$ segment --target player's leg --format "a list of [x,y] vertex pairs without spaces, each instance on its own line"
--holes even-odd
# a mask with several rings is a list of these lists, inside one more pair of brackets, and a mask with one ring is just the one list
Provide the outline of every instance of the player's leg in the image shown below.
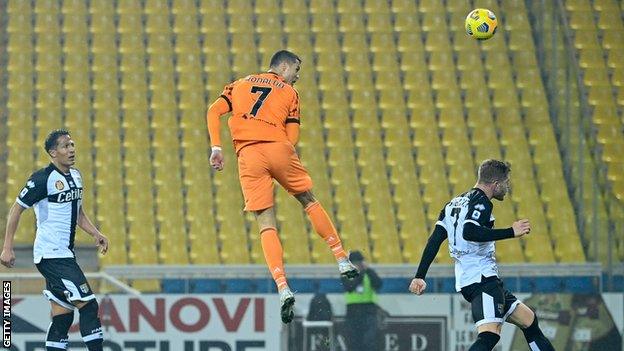
[[68,332],[73,322],[74,317],[74,313],[73,309],[69,309],[62,306],[51,300],[51,307],[52,321],[49,326],[46,337],[46,351],[55,351],[66,350],[68,345]]
[[254,211],[260,232],[262,248],[268,268],[274,280],[280,295],[281,311],[280,311],[282,322],[289,323],[294,317],[294,311],[293,311],[295,299],[293,294],[288,285],[285,273],[283,261],[283,251],[279,237],[276,229],[277,225],[273,206],[263,210]]
[[279,291],[288,287],[287,281],[285,276],[283,260],[283,249],[278,235],[274,207],[270,207],[264,210],[254,211],[254,212],[260,233],[262,247],[266,263]]
[[471,303],[472,315],[478,334],[477,338],[468,351],[491,351],[500,339],[501,328],[504,321],[504,292],[497,279],[483,278],[482,283],[477,283],[462,289],[462,293],[467,301]]
[[478,333],[477,338],[474,342],[469,349],[469,351],[491,351],[496,345],[500,339],[501,323],[486,323],[477,327]]
[[334,225],[329,216],[321,204],[316,199],[310,190],[308,190],[294,195],[297,200],[302,204],[315,231],[327,244],[339,265],[340,273],[348,278],[354,278],[358,273],[357,268],[348,260],[348,256],[342,244],[341,239]]
[[79,313],[79,323],[81,335],[86,346],[89,351],[103,351],[103,335],[101,323],[98,313],[99,306],[95,298],[88,301],[79,301],[73,302],[78,309]]
[[46,281],[46,288],[43,292],[44,296],[50,301],[51,307],[52,321],[48,329],[46,337],[46,350],[51,351],[66,350],[68,345],[68,333],[74,318],[74,306],[67,300],[65,292],[66,289],[61,278],[66,270],[63,263],[63,259],[43,259],[35,265]]
[[349,262],[348,256],[343,247],[340,237],[327,213],[319,202],[316,200],[311,191],[313,184],[307,170],[303,167],[293,146],[288,143],[272,143],[268,146],[273,149],[271,153],[270,164],[270,173],[282,186],[302,204],[311,222],[314,229],[321,238],[327,243],[338,262],[341,273],[349,278],[355,277],[358,273],[357,268]]
[[529,346],[532,351],[554,351],[553,345],[543,333],[539,326],[538,319],[534,312],[526,305],[520,302],[517,305],[515,309],[510,315],[507,320],[512,323],[521,328],[522,331]]
[[240,182],[245,201],[245,211],[252,211],[255,215],[260,233],[262,248],[267,265],[278,289],[280,296],[282,322],[289,323],[294,317],[293,307],[295,301],[293,293],[289,289],[285,273],[283,261],[283,250],[278,235],[274,208],[273,187],[273,179],[269,171],[270,148],[272,143],[260,143],[245,147],[239,152],[238,161]]
[[79,316],[79,323],[81,335],[86,346],[89,351],[103,351],[103,333],[100,319],[98,316],[98,304],[95,296],[89,285],[85,276],[75,259],[69,258],[67,259],[62,259],[57,263],[57,267],[61,273],[63,278],[61,280],[65,288],[64,292],[66,300],[78,308]]
[[277,226],[274,209],[273,188],[273,180],[269,172],[264,149],[266,145],[262,144],[256,144],[243,148],[238,155],[239,178],[245,202],[245,211],[253,211],[258,225],[264,256],[270,272],[279,290],[283,289],[288,287],[284,272],[283,261],[283,252],[277,231]]

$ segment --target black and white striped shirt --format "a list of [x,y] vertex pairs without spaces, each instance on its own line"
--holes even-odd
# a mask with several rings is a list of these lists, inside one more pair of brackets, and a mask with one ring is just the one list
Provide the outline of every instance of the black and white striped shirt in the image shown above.
[[39,263],[42,258],[57,258],[74,257],[73,250],[77,219],[82,202],[83,188],[82,179],[79,170],[71,168],[68,175],[60,171],[53,163],[33,173],[15,201],[24,208],[34,207],[37,223],[37,230],[33,250],[34,262]]
[[463,287],[481,281],[481,277],[498,276],[498,269],[495,254],[495,247],[494,240],[478,242],[466,240],[464,236],[464,225],[468,223],[489,229],[493,228],[495,219],[492,214],[493,204],[481,189],[475,188],[456,197],[449,202],[442,211],[436,225],[442,226],[446,231],[448,237],[449,251],[450,255],[455,261],[456,290],[458,291]]

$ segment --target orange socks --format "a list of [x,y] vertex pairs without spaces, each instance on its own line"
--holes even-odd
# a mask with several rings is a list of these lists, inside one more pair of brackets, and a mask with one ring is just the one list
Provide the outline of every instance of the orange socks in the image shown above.
[[288,287],[287,281],[285,276],[283,260],[283,251],[276,228],[268,228],[261,231],[261,243],[267,265],[272,276],[277,286],[278,291]]
[[319,202],[317,201],[305,208],[306,211],[314,229],[323,239],[327,243],[336,259],[337,260],[342,260],[347,258],[348,256],[342,246],[341,240],[331,220],[326,212]]

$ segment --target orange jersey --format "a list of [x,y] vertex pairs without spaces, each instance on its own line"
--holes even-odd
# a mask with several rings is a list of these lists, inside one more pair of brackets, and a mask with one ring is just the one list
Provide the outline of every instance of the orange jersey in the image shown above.
[[228,123],[235,148],[237,152],[245,146],[261,141],[288,141],[286,130],[286,123],[299,123],[300,114],[298,93],[292,86],[288,84],[277,74],[269,72],[251,75],[240,79],[226,86],[221,96],[229,104],[232,115],[229,119]]

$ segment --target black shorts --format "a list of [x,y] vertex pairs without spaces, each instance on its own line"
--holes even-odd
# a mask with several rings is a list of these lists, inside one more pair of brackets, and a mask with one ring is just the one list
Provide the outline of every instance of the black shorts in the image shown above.
[[503,323],[515,309],[520,302],[511,292],[504,288],[503,283],[497,276],[483,277],[481,282],[469,285],[461,289],[461,293],[466,300],[471,303],[473,320],[477,327],[483,324],[490,323]]
[[74,308],[73,302],[80,301],[85,302],[96,298],[88,283],[84,274],[74,258],[52,258],[50,259],[42,259],[36,266],[46,281],[46,290],[43,290],[43,294],[51,301],[55,302],[63,307],[70,309]]

